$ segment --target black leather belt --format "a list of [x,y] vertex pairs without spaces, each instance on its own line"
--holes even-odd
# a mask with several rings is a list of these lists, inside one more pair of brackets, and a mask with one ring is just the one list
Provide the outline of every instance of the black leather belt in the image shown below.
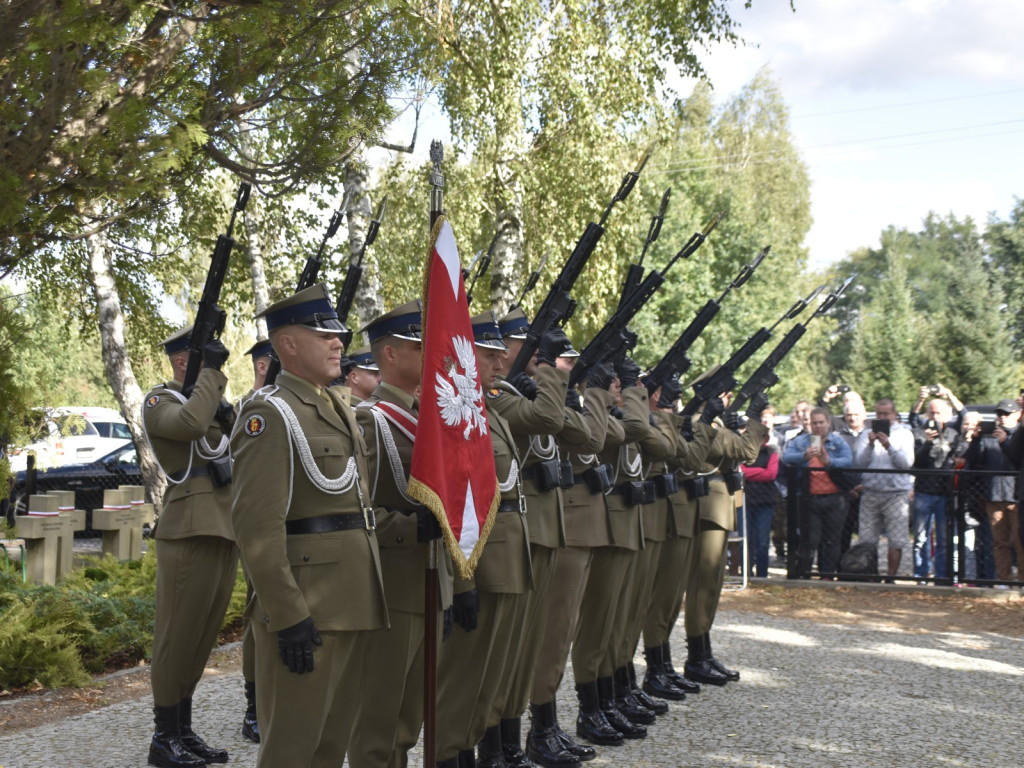
[[176,482],[181,482],[187,479],[192,479],[197,477],[206,476],[209,474],[208,466],[206,465],[192,467],[187,474],[181,473],[175,473],[171,477]]
[[615,486],[610,489],[606,492],[606,495],[624,495],[624,486],[620,484],[620,485]]
[[329,515],[285,521],[286,532],[289,535],[326,533],[343,530],[350,530],[362,528],[369,530],[375,530],[375,518],[372,509],[366,509],[364,514],[356,513]]
[[504,512],[519,511],[519,505],[518,500],[502,500],[498,507],[497,512],[501,513]]
[[725,482],[725,479],[722,474],[718,473],[713,474],[705,476],[708,482],[716,481],[721,482]]

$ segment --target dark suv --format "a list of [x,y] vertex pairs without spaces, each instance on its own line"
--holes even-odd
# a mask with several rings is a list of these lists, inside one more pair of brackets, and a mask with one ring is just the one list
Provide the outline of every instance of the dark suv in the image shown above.
[[[55,490],[66,490],[75,491],[75,508],[86,510],[86,530],[80,534],[95,535],[91,528],[92,510],[103,506],[103,490],[117,488],[122,485],[144,485],[135,447],[129,443],[92,462],[81,464],[72,464],[36,471],[36,493],[45,493]],[[15,475],[9,514],[25,514],[27,501],[26,472],[22,471]]]

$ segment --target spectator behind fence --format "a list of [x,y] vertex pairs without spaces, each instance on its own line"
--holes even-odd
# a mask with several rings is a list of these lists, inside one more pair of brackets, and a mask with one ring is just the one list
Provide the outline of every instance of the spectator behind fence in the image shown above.
[[[781,561],[786,559],[786,542],[788,534],[787,509],[786,501],[788,494],[786,473],[780,471],[776,479],[776,485],[780,495],[782,503],[778,505],[773,519],[772,537],[777,555]],[[788,427],[776,430],[778,438],[778,449],[780,456],[783,452],[788,441],[801,434],[809,434],[810,403],[804,399],[796,402],[790,414]]]
[[770,430],[756,458],[752,463],[740,465],[744,478],[746,510],[749,558],[753,565],[751,569],[758,578],[768,577],[769,553],[769,543],[777,493],[775,483],[778,473],[779,458],[777,437],[771,430],[776,412],[770,404],[762,413],[761,422]]
[[[1009,462],[1018,470],[1017,487],[1018,540],[1024,547],[1024,527],[1022,519],[1024,515],[1024,499],[1021,498],[1024,493],[1024,430],[1016,429],[1012,437],[1002,442],[1001,447]],[[1021,389],[1021,395],[1017,400],[1019,406],[1024,402],[1024,389]],[[1024,566],[1018,559],[1018,573]]]
[[[888,577],[897,575],[903,551],[909,544],[909,496],[913,483],[912,475],[881,472],[865,472],[863,478],[863,493],[861,498],[858,534],[859,541],[877,544],[883,530],[888,540]],[[876,418],[871,428],[865,428],[858,437],[854,453],[854,463],[856,467],[873,470],[906,470],[912,466],[914,459],[914,439],[911,430],[898,422],[898,415],[892,398],[878,399],[875,405]],[[888,422],[888,429],[884,429],[884,422]],[[877,424],[879,431],[872,431]]]
[[[843,417],[841,427],[832,427],[844,440],[850,448],[852,454],[855,448],[857,438],[863,430],[866,418],[866,411],[861,394],[852,390],[843,395]],[[846,521],[840,537],[840,554],[845,553],[851,546],[852,535],[859,527],[860,498],[863,490],[861,473],[848,470],[844,474],[845,483],[841,485],[845,488],[849,504]]]
[[[934,574],[936,578],[948,578],[947,547],[946,499],[951,489],[950,474],[935,475],[927,471],[916,475],[913,506],[913,540],[914,576],[924,581],[930,574],[932,563],[932,529],[935,540]],[[911,411],[910,422],[919,425],[914,429],[915,443],[915,455],[914,468],[924,470],[950,470],[954,464],[952,450],[959,437],[950,403],[955,400],[950,393],[951,401],[933,399],[927,404],[926,419],[921,419],[916,411]],[[922,392],[928,392],[928,387],[922,387]]]
[[[982,562],[987,551],[981,544],[981,539],[986,536],[989,543],[992,537],[983,510],[984,503],[978,482],[972,478],[958,475],[954,480],[956,492],[957,514],[962,532],[964,554],[963,559],[963,577],[969,582],[979,578],[990,578],[994,576],[994,566],[989,562],[991,573],[986,572],[986,564]],[[978,412],[964,410],[961,416],[959,433],[951,451],[954,470],[966,469],[966,453],[974,438],[981,416]]]
[[[950,416],[946,421],[946,427],[959,432],[964,408],[963,404],[952,392],[949,388],[941,384],[931,386],[925,385],[920,388],[918,399],[911,408],[908,417],[908,425],[913,429],[923,427],[925,421],[934,417],[928,412],[922,417],[921,411],[929,396],[937,397],[939,403],[944,401],[951,411]],[[928,404],[930,409],[935,400]]]
[[830,414],[826,408],[820,407],[812,410],[810,417],[811,434],[799,436],[787,444],[783,459],[784,463],[813,470],[805,473],[802,485],[806,492],[800,504],[798,574],[801,578],[807,578],[820,544],[823,548],[818,572],[831,574],[837,572],[840,553],[840,539],[848,508],[847,498],[833,479],[833,471],[851,467],[852,453],[846,442],[831,430]]
[[[995,562],[996,578],[1001,581],[1013,581],[1013,558],[1015,549],[1019,568],[1024,568],[1024,548],[1020,539],[1017,509],[1017,479],[1011,475],[996,475],[985,478],[985,509],[992,534],[992,549]],[[1012,442],[1018,429],[1021,408],[1015,400],[1003,399],[996,406],[996,426],[991,435],[985,434],[980,423],[965,457],[968,468],[992,471],[1012,472],[1014,467],[1004,454],[1001,445],[1008,440]]]

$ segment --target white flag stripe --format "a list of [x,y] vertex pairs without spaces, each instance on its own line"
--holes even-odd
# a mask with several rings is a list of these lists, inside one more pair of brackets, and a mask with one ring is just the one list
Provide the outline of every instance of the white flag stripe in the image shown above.
[[460,548],[468,561],[471,556],[480,536],[480,530],[476,512],[476,508],[471,483],[467,482],[466,498],[462,518],[462,528],[459,542]]
[[435,242],[435,249],[448,272],[454,297],[458,298],[459,281],[461,270],[461,263],[452,228],[446,219],[442,225]]

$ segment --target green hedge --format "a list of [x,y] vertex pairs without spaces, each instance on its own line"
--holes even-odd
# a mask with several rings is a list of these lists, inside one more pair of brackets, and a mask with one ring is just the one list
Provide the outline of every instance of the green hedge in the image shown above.
[[[151,546],[139,561],[119,561],[110,556],[86,558],[86,566],[78,568],[54,587],[21,583],[20,570],[0,559],[0,690],[38,684],[48,688],[81,686],[89,682],[92,676],[109,668],[130,666],[151,656],[155,599],[156,561],[154,550]],[[239,570],[224,627],[240,622],[245,602],[245,585]]]

